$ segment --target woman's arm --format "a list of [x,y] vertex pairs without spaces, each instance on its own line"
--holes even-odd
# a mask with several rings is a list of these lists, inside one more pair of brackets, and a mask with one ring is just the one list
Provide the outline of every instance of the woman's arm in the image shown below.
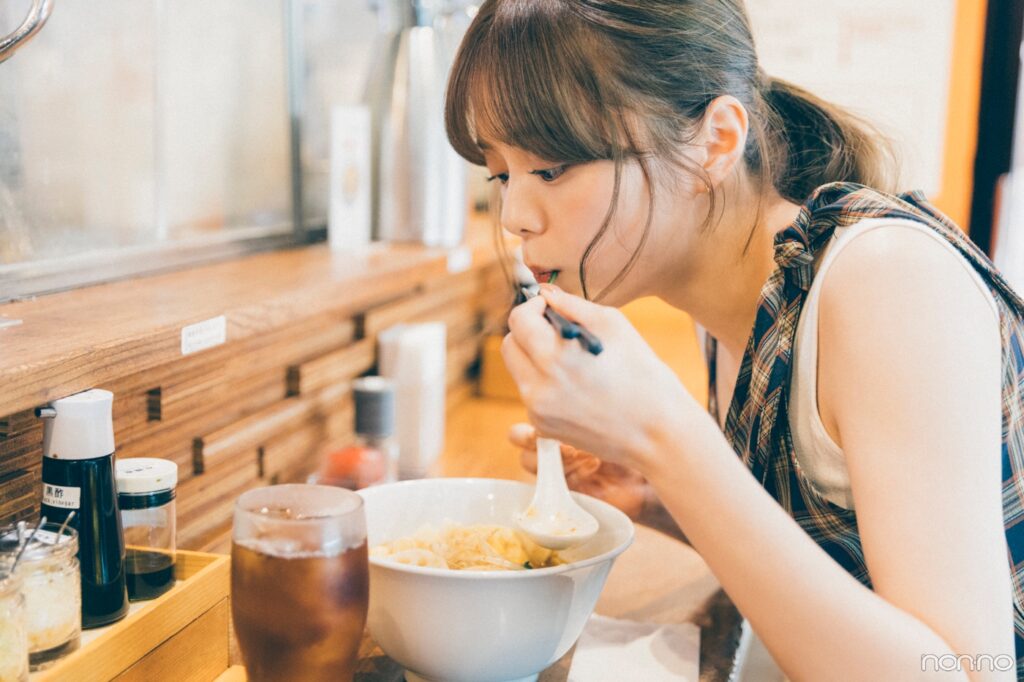
[[[900,229],[870,232],[849,245],[831,271],[823,292],[819,360],[821,410],[826,422],[834,423],[848,463],[862,541],[875,593],[860,585],[818,548],[752,478],[708,419],[693,433],[664,433],[665,448],[676,442],[676,460],[648,473],[662,499],[784,670],[794,679],[914,679],[936,669],[924,656],[964,655],[961,674],[944,673],[950,679],[1013,680],[1015,671],[992,672],[990,662],[999,655],[1003,663],[1014,657],[1011,587],[1002,520],[1000,460],[1000,348],[997,324],[990,308],[955,256],[925,234]],[[973,661],[986,662],[972,673]]]
[[[838,423],[849,466],[868,565],[879,592],[863,587],[822,551],[753,478],[725,440],[717,425],[651,352],[620,313],[550,289],[544,292],[549,304],[592,329],[605,341],[606,351],[596,359],[559,340],[544,321],[539,298],[514,310],[503,352],[538,431],[640,471],[785,670],[793,679],[909,679],[933,677],[923,656],[990,655],[987,659],[962,659],[965,673],[941,673],[945,679],[1014,679],[1014,672],[969,671],[970,662],[1013,655],[1010,587],[1000,505],[999,452],[999,346],[991,313],[953,255],[919,250],[923,263],[905,263],[906,244],[882,258],[870,252],[858,259],[854,248],[830,275],[821,323],[823,366],[842,365],[851,376],[840,403],[821,406]],[[893,393],[909,386],[920,387],[908,397]],[[926,330],[927,348],[917,345],[920,332]],[[900,360],[882,364],[879,352]],[[823,376],[825,394],[834,382]],[[966,337],[963,330],[978,330],[979,336]],[[937,365],[932,350],[946,360]]]
[[1001,443],[1001,343],[997,316],[960,259],[932,236],[910,226],[893,226],[868,232],[851,242],[833,267],[823,289],[820,368],[823,409],[832,412],[838,436],[846,452],[862,541],[876,592],[927,622],[960,654],[1013,654],[1012,588],[1003,521]]

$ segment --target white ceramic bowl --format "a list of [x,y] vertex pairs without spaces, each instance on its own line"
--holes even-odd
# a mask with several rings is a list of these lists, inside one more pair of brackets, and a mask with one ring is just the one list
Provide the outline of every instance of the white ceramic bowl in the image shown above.
[[[635,530],[627,516],[612,506],[594,498],[574,493],[577,502],[597,518],[601,526],[596,536],[586,544],[560,553],[570,562],[557,567],[520,571],[474,572],[401,565],[371,557],[368,628],[385,653],[406,668],[408,682],[523,682],[534,680],[540,672],[563,656],[578,638],[595,605],[615,558],[631,544]],[[533,486],[518,482],[488,479],[451,479],[436,478],[373,486],[359,492],[365,499],[369,547],[413,534],[425,524],[440,526],[448,521],[460,524],[484,523],[514,526],[513,518],[532,498]]]

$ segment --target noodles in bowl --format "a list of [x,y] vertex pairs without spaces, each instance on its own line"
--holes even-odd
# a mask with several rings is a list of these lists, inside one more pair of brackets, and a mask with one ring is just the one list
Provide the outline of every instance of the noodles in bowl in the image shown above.
[[440,530],[428,525],[419,529],[415,534],[373,547],[370,556],[380,559],[409,565],[457,570],[493,571],[502,570],[525,570],[555,566],[565,563],[558,553],[539,546],[519,531],[506,526],[481,524],[460,525],[449,522]]
[[[370,560],[370,604],[367,624],[372,637],[387,655],[405,668],[408,682],[520,682],[531,679],[565,654],[578,638],[595,605],[614,560],[632,543],[633,524],[621,511],[595,498],[574,493],[575,500],[601,524],[596,536],[584,544],[556,553],[554,560],[535,570],[509,566],[524,555],[513,549],[506,557],[508,532],[514,535],[514,517],[530,504],[535,487],[520,482],[491,479],[436,478],[377,485],[358,491],[364,497]],[[498,564],[497,570],[489,566],[458,569],[458,548],[467,547],[469,563]],[[405,563],[388,556],[412,550]],[[454,538],[438,544],[448,531],[454,531]]]

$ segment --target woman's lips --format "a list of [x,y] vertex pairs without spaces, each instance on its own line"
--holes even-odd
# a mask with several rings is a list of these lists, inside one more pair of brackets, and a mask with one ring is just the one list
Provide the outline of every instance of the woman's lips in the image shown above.
[[549,282],[554,274],[559,271],[555,270],[545,270],[533,267],[529,268],[537,282],[540,284]]

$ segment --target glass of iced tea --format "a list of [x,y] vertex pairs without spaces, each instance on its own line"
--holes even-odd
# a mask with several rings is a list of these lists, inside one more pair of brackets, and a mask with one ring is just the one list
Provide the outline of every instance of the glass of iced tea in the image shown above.
[[368,599],[368,572],[365,519],[362,498],[354,492],[340,488],[314,485],[278,485],[246,491],[235,504],[232,551],[231,586],[233,624],[250,681],[255,682],[286,680],[352,680],[366,618]]

